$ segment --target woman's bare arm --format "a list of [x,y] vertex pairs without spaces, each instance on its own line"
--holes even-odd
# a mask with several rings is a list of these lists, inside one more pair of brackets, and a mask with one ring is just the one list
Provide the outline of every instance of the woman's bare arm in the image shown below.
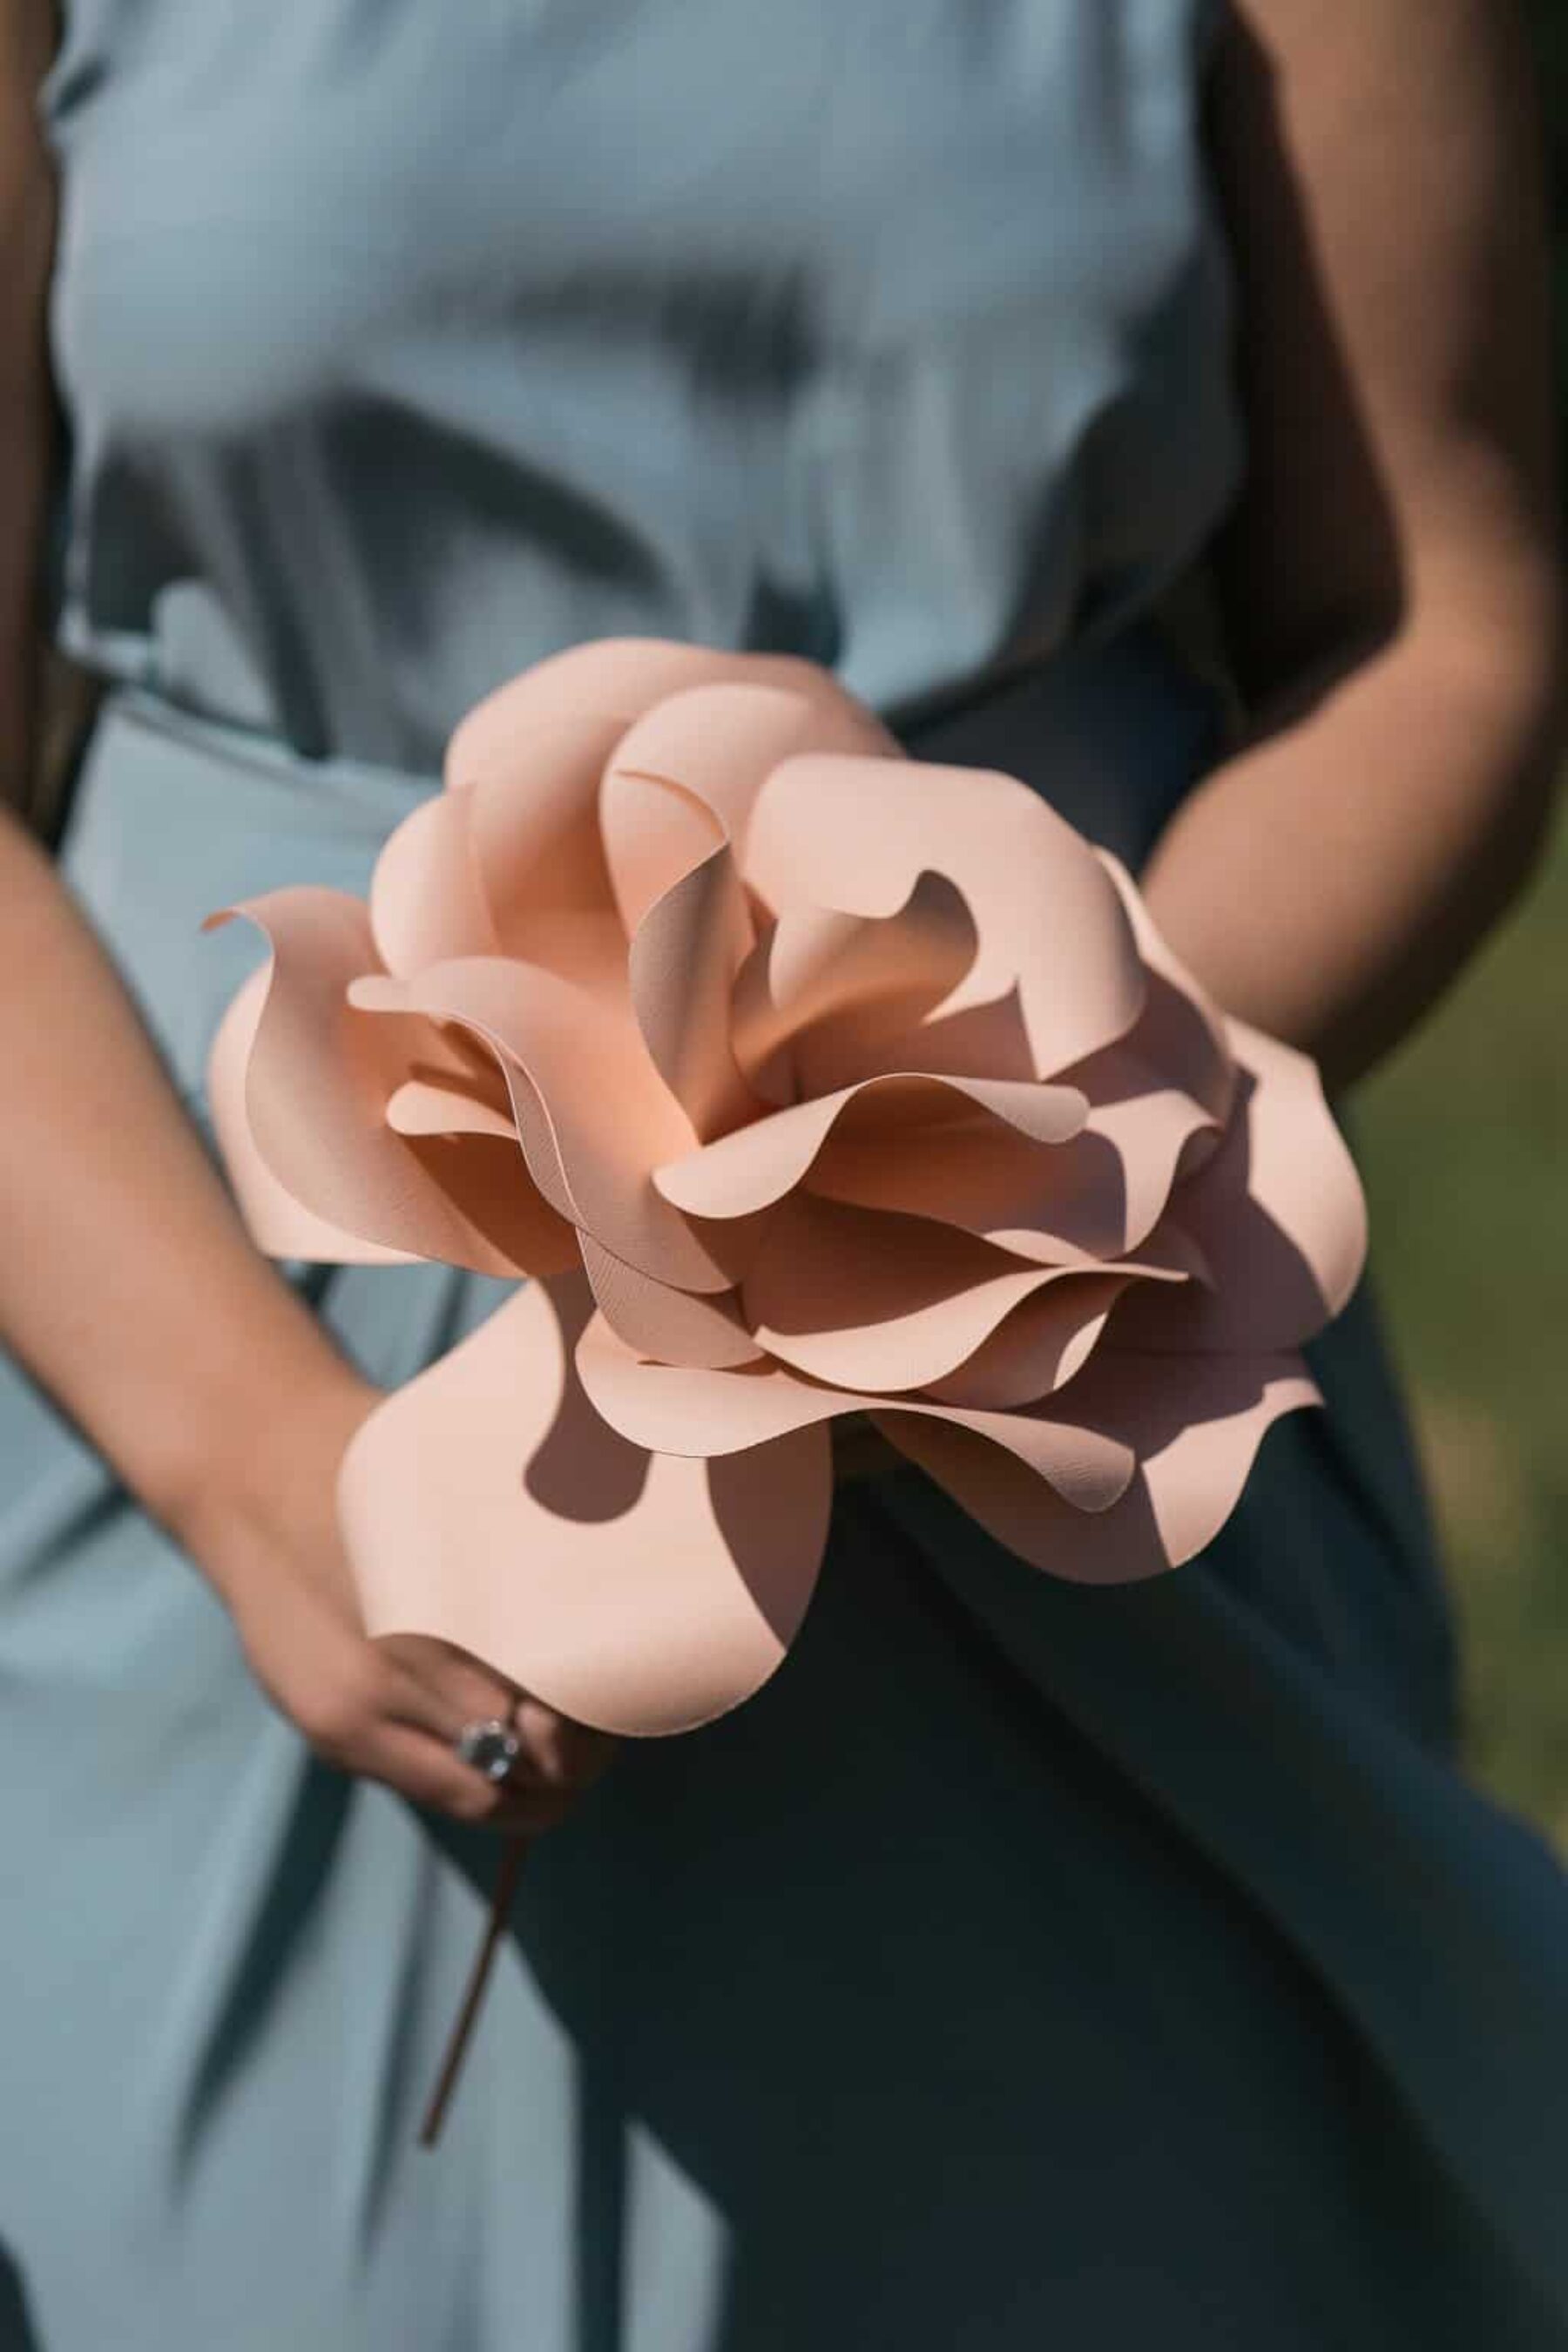
[[1554,546],[1544,227],[1533,116],[1520,32],[1506,0],[1376,0],[1376,5],[1324,7],[1320,0],[1239,0],[1216,78],[1215,137],[1240,277],[1250,476],[1218,559],[1227,632],[1253,725],[1247,747],[1183,807],[1156,850],[1146,885],[1165,932],[1227,1007],[1316,1052],[1335,1084],[1354,1078],[1417,1020],[1528,876],[1545,834],[1558,735],[1560,594]]
[[48,461],[50,415],[44,326],[55,196],[32,96],[49,48],[43,11],[30,0],[0,0],[0,276],[8,309],[0,341],[0,1069],[5,1073],[5,1149],[0,1155],[0,1332],[157,1513],[174,1523],[198,1517],[204,1496],[224,1489],[237,1432],[286,1449],[290,1400],[353,1384],[294,1299],[251,1249],[111,966],[22,821],[32,760],[37,574]]
[[[569,1783],[595,1769],[604,1747],[531,1705],[521,1722],[534,1777],[505,1800],[451,1754],[449,1740],[466,1718],[508,1711],[513,1695],[490,1674],[431,1643],[369,1643],[360,1631],[336,1529],[333,1480],[344,1444],[376,1398],[250,1244],[108,958],[18,816],[0,807],[0,1066],[5,1085],[0,1178],[0,1337],[116,1467],[131,1489],[182,1538],[233,1610],[259,1679],[324,1753],[451,1812],[540,1827],[559,1811]],[[47,47],[31,0],[0,0],[0,284],[9,308],[0,336],[0,762],[17,805],[29,765],[34,581],[46,478],[48,402],[43,319],[49,263],[52,189],[34,121],[34,92]]]
[[[245,1243],[235,1217],[110,965],[17,816],[0,811],[0,1067],[6,1074],[5,1148],[0,1164],[0,1326],[9,1342],[92,1434],[132,1486],[166,1518],[194,1515],[202,1487],[217,1485],[236,1430],[267,1431],[293,1395],[320,1385],[327,1351],[304,1312]],[[49,26],[37,0],[7,0],[0,9],[0,273],[10,311],[0,341],[0,801],[22,809],[31,764],[38,546],[47,473],[50,411],[43,328],[53,233],[54,193],[32,95],[49,53]]]

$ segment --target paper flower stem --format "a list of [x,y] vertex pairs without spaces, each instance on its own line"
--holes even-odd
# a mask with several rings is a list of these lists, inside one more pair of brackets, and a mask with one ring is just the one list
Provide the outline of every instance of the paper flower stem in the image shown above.
[[520,1836],[508,1841],[499,1864],[486,1927],[471,1969],[462,2004],[454,2024],[419,2135],[419,2145],[429,2148],[437,2144],[458,2083],[480,2009],[496,1953],[511,1912],[531,1843]]

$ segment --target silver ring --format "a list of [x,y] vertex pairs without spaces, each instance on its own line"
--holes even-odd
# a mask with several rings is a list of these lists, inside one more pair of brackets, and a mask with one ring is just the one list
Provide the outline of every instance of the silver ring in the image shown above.
[[494,1784],[503,1783],[509,1779],[521,1751],[521,1743],[513,1727],[503,1719],[492,1717],[466,1723],[453,1743],[458,1758]]

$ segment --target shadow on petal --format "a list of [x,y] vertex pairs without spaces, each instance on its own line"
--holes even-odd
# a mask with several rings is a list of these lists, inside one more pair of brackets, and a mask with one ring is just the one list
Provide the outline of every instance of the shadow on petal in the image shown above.
[[1175,1195],[1173,1211],[1209,1264],[1211,1281],[1184,1299],[1137,1301],[1128,1327],[1129,1342],[1152,1349],[1200,1353],[1294,1348],[1315,1336],[1346,1304],[1361,1274],[1366,1249],[1366,1206],[1353,1162],[1324,1100],[1315,1068],[1307,1058],[1255,1033],[1242,1033],[1240,1081],[1235,1115],[1217,1148]]
[[653,1279],[697,1291],[732,1287],[733,1269],[715,1258],[698,1228],[658,1191],[647,1171],[666,1159],[689,1154],[697,1139],[690,1121],[653,1064],[629,1006],[528,963],[495,958],[431,967],[409,983],[376,979],[353,990],[353,1003],[396,1017],[408,1008],[469,1030],[492,1050],[510,1091],[512,1113],[528,1163],[545,1199],[571,1222]]
[[1102,1344],[1067,1392],[1073,1414],[1130,1446],[1138,1466],[1119,1500],[1102,1512],[1089,1515],[1064,1499],[1015,1455],[963,1427],[939,1422],[917,1423],[899,1412],[873,1413],[878,1427],[999,1541],[1026,1562],[1069,1581],[1110,1584],[1139,1581],[1185,1563],[1216,1537],[1239,1501],[1263,1436],[1279,1416],[1321,1401],[1300,1359],[1292,1355],[1201,1360],[1174,1378],[1172,1360],[1117,1354]]
[[[615,1520],[634,1508],[647,1484],[650,1455],[626,1441],[600,1420],[577,1379],[563,1377],[557,1408],[547,1430],[523,1465],[523,1483],[531,1497],[552,1515],[584,1523]],[[557,1286],[553,1302],[566,1364],[574,1360],[577,1342],[595,1311],[594,1296],[585,1284]]]
[[1034,1079],[1034,1064],[1020,995],[1016,984],[994,999],[950,1012],[939,1009],[907,1039],[901,1056],[904,1067],[944,1075],[984,1076],[1023,1083]]
[[993,1333],[950,1376],[927,1384],[925,1391],[933,1401],[984,1410],[1008,1410],[1037,1402],[1060,1391],[1084,1368],[1103,1333],[1117,1302],[1137,1276],[1131,1273],[1101,1275],[1073,1268],[1048,1277],[1048,1286],[1013,1309]]
[[468,1225],[514,1272],[543,1276],[565,1272],[577,1263],[575,1229],[542,1199],[515,1136],[465,1135],[426,1135],[405,1138],[411,1155],[437,1187],[459,1208]]
[[[749,1079],[770,1101],[781,1104],[824,1094],[889,1068],[918,1067],[930,1047],[929,1019],[958,986],[973,963],[978,935],[963,895],[941,875],[922,871],[901,908],[888,917],[864,916],[814,905],[786,908],[741,968],[735,982],[733,1015],[735,1055]],[[1026,1064],[1021,1069],[983,1074],[1033,1077]]]
[[715,1475],[708,1462],[651,1454],[606,1427],[584,1392],[574,1364],[574,1339],[590,1318],[587,1283],[582,1273],[525,1286],[484,1325],[373,1412],[350,1446],[339,1482],[340,1516],[367,1627],[374,1635],[416,1632],[450,1642],[574,1719],[605,1730],[641,1737],[686,1730],[738,1705],[775,1671],[815,1590],[832,1503],[831,1457],[825,1430],[780,1431],[780,1446],[757,1445]]
[[[825,1429],[814,1425],[743,1453],[714,1458],[705,1465],[710,1502],[716,1525],[742,1572],[748,1593],[783,1649],[795,1638],[809,1604],[831,1512],[832,1457]],[[809,1580],[803,1579],[802,1500],[813,1528],[821,1522]]]
[[743,1287],[745,1318],[769,1353],[811,1378],[857,1391],[914,1390],[940,1382],[966,1364],[1023,1302],[1060,1277],[1055,1269],[1022,1264],[949,1224],[900,1215],[879,1215],[800,1192],[782,1204],[773,1228]]
[[1117,889],[1145,967],[1148,985],[1143,1012],[1124,1042],[1172,1083],[1183,1088],[1221,1121],[1229,1116],[1236,1077],[1226,1022],[1195,979],[1164,942],[1135,883],[1119,860],[1102,849],[1096,853]]
[[882,1433],[994,1538],[1026,1564],[1071,1581],[1128,1582],[1163,1571],[1171,1563],[1158,1542],[1146,1490],[1137,1472],[1120,1501],[1103,1514],[1087,1515],[1063,1498],[1026,1463],[963,1424],[938,1419],[918,1421],[905,1413],[872,1414]]
[[745,1328],[737,1293],[691,1293],[660,1284],[616,1258],[584,1233],[576,1241],[598,1307],[620,1339],[638,1353],[671,1364],[688,1364],[717,1369],[738,1367],[759,1360],[763,1351]]
[[1119,1257],[1138,1226],[1122,1155],[1106,1136],[1084,1132],[1045,1152],[1038,1144],[995,1123],[977,1120],[901,1137],[896,1152],[876,1135],[841,1129],[831,1136],[810,1171],[810,1189],[828,1198],[868,1209],[926,1218],[970,1234],[1029,1262],[1048,1265]]
[[[388,1122],[389,1105],[416,1068],[439,1066],[445,1057],[438,1032],[400,1003],[387,1017],[367,1017],[351,999],[359,988],[399,993],[405,985],[381,973],[363,903],[331,890],[300,886],[232,909],[256,923],[272,945],[271,962],[237,997],[214,1045],[208,1081],[225,1152],[242,1202],[254,1195],[269,1247],[288,1237],[276,1208],[282,1194],[308,1209],[321,1245],[334,1229],[349,1238],[331,1256],[363,1257],[366,1244],[503,1276],[560,1265],[561,1237],[516,1154],[508,1161],[430,1150],[430,1139],[401,1134]],[[479,1180],[474,1214],[461,1187],[470,1171]],[[269,1181],[252,1187],[247,1178],[255,1162],[265,1168]],[[504,1168],[513,1193],[497,1192],[496,1175]]]
[[753,943],[752,919],[731,852],[726,845],[706,855],[647,908],[631,940],[628,962],[631,998],[645,1044],[654,1065],[705,1142],[754,1118],[760,1107],[736,1064],[731,1040],[731,995],[735,978]]
[[828,1094],[777,1110],[700,1149],[655,1167],[652,1181],[661,1195],[696,1219],[731,1219],[773,1205],[811,1172],[832,1141],[863,1139],[874,1170],[901,1165],[911,1140],[942,1135],[962,1152],[970,1137],[995,1125],[1034,1146],[1059,1144],[1080,1135],[1089,1108],[1083,1094],[1071,1087],[889,1070]]
[[1132,1028],[1145,1000],[1145,971],[1114,881],[1088,843],[1027,787],[999,772],[805,752],[776,767],[755,803],[744,864],[747,878],[771,906],[842,903],[852,877],[854,912],[886,916],[902,906],[921,870],[939,870],[963,894],[978,929],[978,950],[959,995],[963,1003],[990,1003],[1016,984],[1036,1077],[1049,1077]]

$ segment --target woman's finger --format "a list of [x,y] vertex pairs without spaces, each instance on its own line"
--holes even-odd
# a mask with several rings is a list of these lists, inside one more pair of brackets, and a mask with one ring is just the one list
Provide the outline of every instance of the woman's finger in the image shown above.
[[609,1762],[616,1744],[610,1735],[591,1729],[559,1714],[526,1694],[517,1701],[512,1719],[533,1773],[545,1788],[567,1791],[582,1790],[597,1780]]
[[466,1822],[484,1822],[512,1832],[536,1833],[554,1825],[563,1811],[563,1801],[554,1793],[496,1783],[463,1762],[439,1740],[401,1723],[386,1722],[368,1739],[354,1769],[388,1785],[415,1802]]
[[[500,1805],[509,1801],[540,1817],[541,1824],[559,1812],[558,1792],[542,1779],[522,1746],[503,1778],[499,1780],[462,1757],[457,1741],[465,1726],[476,1721],[510,1723],[510,1712],[504,1707],[481,1717],[463,1715],[446,1698],[401,1669],[390,1668],[383,1722],[387,1732],[405,1733],[441,1759],[440,1784],[448,1791],[459,1787],[470,1794],[476,1789],[487,1792],[487,1805],[479,1811],[467,1802],[459,1809],[461,1819],[490,1818]],[[401,1739],[396,1743],[400,1753],[410,1753]],[[447,1801],[421,1797],[420,1801]]]
[[401,1702],[407,1706],[408,1719],[452,1742],[467,1724],[494,1720],[510,1721],[518,1694],[515,1686],[455,1646],[426,1636],[391,1635],[379,1638],[374,1645],[395,1671]]
[[515,1732],[521,1748],[503,1785],[513,1790],[562,1795],[584,1789],[599,1777],[615,1748],[613,1739],[561,1716],[456,1646],[424,1635],[382,1636],[374,1645],[388,1668],[390,1705],[398,1720],[454,1746],[465,1726],[491,1721],[506,1722]]

